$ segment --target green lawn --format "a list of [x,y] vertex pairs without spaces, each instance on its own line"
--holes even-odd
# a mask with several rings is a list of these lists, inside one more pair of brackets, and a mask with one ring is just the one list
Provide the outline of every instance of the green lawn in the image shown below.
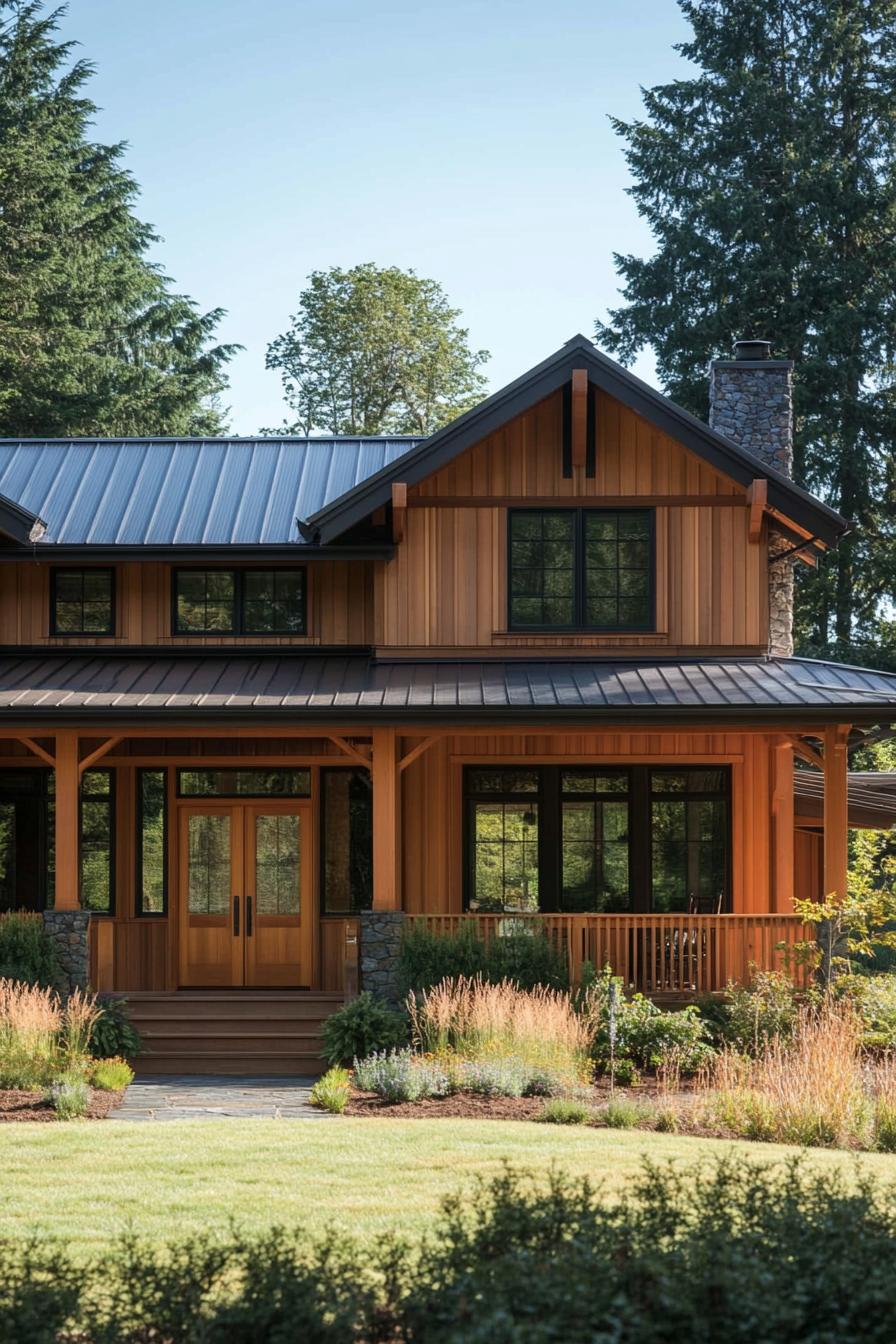
[[[770,1160],[794,1149],[633,1132],[561,1128],[530,1123],[458,1120],[412,1121],[326,1118],[317,1122],[227,1119],[138,1124],[12,1124],[0,1128],[0,1236],[35,1231],[42,1237],[70,1240],[83,1251],[107,1241],[126,1228],[162,1240],[204,1228],[224,1228],[233,1216],[244,1226],[301,1225],[316,1233],[333,1224],[366,1238],[399,1226],[415,1234],[429,1225],[443,1195],[498,1171],[505,1160],[520,1168],[545,1170],[553,1161],[573,1173],[618,1186],[636,1171],[643,1155],[699,1161],[733,1148]],[[878,1172],[896,1175],[896,1158],[874,1155],[861,1159]],[[851,1166],[853,1159],[845,1154],[817,1152],[813,1162]]]

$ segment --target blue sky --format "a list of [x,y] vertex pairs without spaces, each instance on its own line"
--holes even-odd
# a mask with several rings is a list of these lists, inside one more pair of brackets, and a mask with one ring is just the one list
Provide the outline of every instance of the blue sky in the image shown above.
[[[607,115],[630,118],[640,111],[639,86],[665,81],[687,71],[671,46],[687,34],[675,0],[643,0],[626,6],[601,0],[437,0],[153,0],[71,0],[63,31],[98,68],[89,92],[102,109],[95,130],[100,139],[129,141],[128,164],[143,188],[139,211],[165,239],[155,254],[178,285],[204,306],[229,310],[219,336],[246,346],[231,367],[231,428],[244,435],[282,423],[286,411],[277,374],[264,370],[265,345],[285,327],[309,271],[365,261],[411,267],[440,281],[469,326],[471,343],[493,354],[485,372],[497,388],[580,331],[592,335],[594,319],[616,301],[612,251],[652,251],[650,237],[625,193],[628,172]],[[649,355],[636,366],[643,377],[653,375]]]

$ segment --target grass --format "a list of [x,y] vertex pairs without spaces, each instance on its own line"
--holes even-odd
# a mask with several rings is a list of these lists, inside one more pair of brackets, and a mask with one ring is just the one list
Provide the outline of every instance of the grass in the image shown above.
[[[206,1229],[226,1230],[231,1219],[249,1229],[262,1229],[278,1223],[320,1233],[329,1226],[342,1227],[369,1241],[391,1228],[419,1236],[429,1225],[443,1197],[500,1172],[505,1163],[543,1173],[554,1163],[571,1173],[618,1189],[637,1172],[643,1156],[703,1161],[735,1148],[770,1161],[794,1149],[635,1131],[612,1131],[516,1122],[457,1120],[322,1119],[317,1121],[234,1119],[109,1124],[12,1124],[0,1128],[0,1236],[23,1237],[32,1230],[40,1238],[70,1241],[80,1255],[112,1240],[126,1229],[158,1241]],[[811,1164],[854,1171],[854,1157],[823,1150],[811,1155]],[[862,1166],[884,1175],[896,1175],[894,1159],[883,1154],[861,1157]]]

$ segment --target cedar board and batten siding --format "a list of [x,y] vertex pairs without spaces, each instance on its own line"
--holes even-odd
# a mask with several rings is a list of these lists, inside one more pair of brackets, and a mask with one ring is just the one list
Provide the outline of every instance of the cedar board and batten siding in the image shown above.
[[[764,651],[767,646],[767,592],[765,546],[748,541],[749,514],[742,489],[614,399],[600,392],[596,399],[597,470],[593,479],[577,468],[572,478],[562,477],[560,394],[549,397],[409,490],[405,538],[391,562],[376,571],[376,642],[381,650],[569,649],[573,650]],[[575,500],[599,506],[602,499],[640,501],[656,509],[656,632],[618,634],[518,634],[507,630],[507,505],[549,507],[552,500]],[[698,505],[654,504],[668,497],[725,501]]]
[[[367,560],[340,561],[316,560],[306,564],[307,584],[307,636],[250,636],[251,645],[281,647],[370,645],[373,641],[373,565]],[[78,646],[150,646],[225,647],[234,645],[234,636],[184,636],[171,633],[171,564],[153,561],[129,561],[116,564],[116,633],[113,637],[77,636]],[[0,644],[70,646],[73,639],[49,635],[50,567],[47,563],[0,565]],[[304,564],[298,545],[294,561],[253,562],[256,569]],[[183,567],[203,567],[193,557]],[[64,565],[77,567],[77,561],[66,561]],[[216,563],[209,568],[227,567]]]

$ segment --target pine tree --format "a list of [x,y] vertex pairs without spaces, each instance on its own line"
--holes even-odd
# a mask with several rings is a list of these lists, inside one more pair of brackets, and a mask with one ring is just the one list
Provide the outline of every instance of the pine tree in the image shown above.
[[56,37],[61,10],[45,13],[43,4],[0,0],[0,436],[124,435],[213,433],[222,426],[217,397],[226,385],[222,369],[236,347],[210,344],[222,310],[201,314],[189,298],[172,292],[170,280],[146,256],[157,235],[132,213],[138,186],[122,165],[125,146],[93,143],[87,136],[96,108],[84,92],[92,67],[82,60],[71,63],[72,45]]
[[694,34],[679,50],[699,72],[644,92],[645,120],[616,123],[633,176],[632,196],[657,240],[652,258],[616,255],[625,303],[597,326],[597,338],[628,361],[645,345],[654,348],[660,377],[673,398],[705,417],[707,362],[728,354],[738,336],[768,336],[779,356],[795,360],[795,477],[855,522],[855,530],[815,576],[800,575],[797,631],[802,650],[863,656],[888,630],[881,604],[896,575],[896,404],[893,381],[896,304],[896,0],[678,0]]

